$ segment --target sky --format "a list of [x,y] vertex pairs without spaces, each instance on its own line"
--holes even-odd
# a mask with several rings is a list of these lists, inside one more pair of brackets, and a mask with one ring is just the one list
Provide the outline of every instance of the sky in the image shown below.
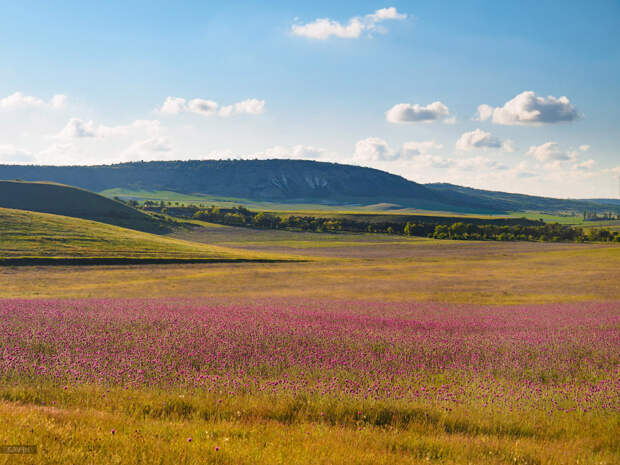
[[362,165],[393,172],[416,182],[447,182],[478,188],[569,198],[619,197],[620,184],[620,1],[603,1],[377,1],[249,2],[183,1],[3,2],[0,20],[0,164],[105,164],[131,161],[230,158],[294,158]]

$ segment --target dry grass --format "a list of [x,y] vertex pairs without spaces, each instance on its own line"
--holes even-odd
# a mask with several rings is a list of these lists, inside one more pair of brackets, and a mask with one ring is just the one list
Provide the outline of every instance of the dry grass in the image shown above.
[[[461,244],[433,241],[424,244],[347,247],[351,256],[377,249],[379,258],[324,259],[299,263],[251,264],[215,264],[87,267],[44,267],[0,268],[0,297],[156,297],[181,296],[303,296],[381,300],[425,300],[472,303],[507,304],[616,299],[620,291],[620,247],[616,245],[597,246],[576,244],[483,243]],[[304,249],[305,254],[335,248],[323,248]]]

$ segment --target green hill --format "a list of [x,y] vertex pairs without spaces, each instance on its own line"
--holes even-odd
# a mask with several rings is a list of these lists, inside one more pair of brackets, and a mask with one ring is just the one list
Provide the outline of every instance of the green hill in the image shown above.
[[63,262],[72,263],[71,261],[90,263],[130,263],[178,261],[266,261],[282,258],[269,255],[192,242],[146,233],[88,220],[57,215],[19,210],[0,208],[0,264],[29,264]]
[[160,233],[169,232],[169,226],[150,215],[130,207],[122,203],[82,189],[60,184],[45,182],[0,181],[0,207],[41,212],[86,219],[147,232]]

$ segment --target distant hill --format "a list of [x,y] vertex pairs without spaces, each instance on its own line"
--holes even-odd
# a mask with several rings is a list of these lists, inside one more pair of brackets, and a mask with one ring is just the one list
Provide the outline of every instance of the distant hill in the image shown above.
[[69,263],[117,263],[183,261],[263,261],[271,259],[269,255],[186,241],[119,227],[83,219],[29,211],[0,208],[0,265],[6,264]]
[[587,199],[588,201],[597,203],[598,204],[603,204],[610,205],[618,207],[620,207],[620,199],[601,198],[599,199]]
[[0,181],[0,207],[48,213],[87,219],[143,231],[161,233],[169,231],[168,225],[145,213],[130,207],[122,203],[82,189],[55,183],[15,181]]
[[[531,210],[596,209],[596,203],[491,192],[444,184],[422,185],[399,176],[375,169],[350,165],[301,160],[226,160],[135,162],[112,165],[86,166],[42,166],[0,165],[0,179],[22,179],[30,181],[51,181],[74,185],[97,192],[116,188],[137,191],[166,191],[192,195],[216,195],[231,198],[277,202],[302,203],[319,203],[337,205],[367,205],[381,203],[390,203],[398,206],[428,210],[480,213],[499,213],[509,211]],[[610,207],[598,205],[602,209]]]
[[468,198],[471,203],[482,202],[490,203],[494,205],[499,209],[509,211],[548,211],[581,210],[587,209],[596,210],[603,210],[614,204],[605,199],[577,200],[579,199],[562,199],[547,197],[535,196],[477,189],[455,185],[447,183],[431,183],[424,186],[440,194],[448,201],[452,199],[458,199],[462,201]]

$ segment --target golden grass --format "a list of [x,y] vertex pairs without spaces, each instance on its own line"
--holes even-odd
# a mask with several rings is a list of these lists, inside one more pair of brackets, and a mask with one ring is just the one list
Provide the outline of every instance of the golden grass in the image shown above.
[[[84,267],[40,267],[0,268],[0,297],[153,297],[188,296],[297,296],[383,300],[424,300],[487,304],[547,303],[592,300],[614,300],[620,295],[620,246],[584,246],[576,244],[560,249],[551,244],[534,244],[541,247],[505,254],[501,250],[509,250],[510,244],[485,243],[479,253],[467,256],[460,249],[443,246],[430,252],[431,242],[429,246],[411,245],[419,254],[403,258],[350,259],[332,258],[299,263],[247,264],[214,264]],[[397,253],[404,254],[400,248]]]
[[[216,395],[142,390],[103,389],[92,385],[66,390],[44,386],[39,389],[13,387],[0,390],[0,416],[3,420],[2,436],[7,444],[27,444],[39,446],[37,455],[19,457],[20,463],[45,464],[176,463],[265,464],[397,464],[403,463],[532,464],[613,464],[620,453],[612,438],[617,430],[614,418],[580,413],[535,416],[527,413],[480,409],[470,403],[449,413],[438,414],[412,405],[338,402],[330,398],[312,399],[300,403],[299,399],[283,397],[230,397],[220,404]],[[414,412],[406,423],[385,413]],[[13,464],[16,457],[0,456],[0,463]]]

